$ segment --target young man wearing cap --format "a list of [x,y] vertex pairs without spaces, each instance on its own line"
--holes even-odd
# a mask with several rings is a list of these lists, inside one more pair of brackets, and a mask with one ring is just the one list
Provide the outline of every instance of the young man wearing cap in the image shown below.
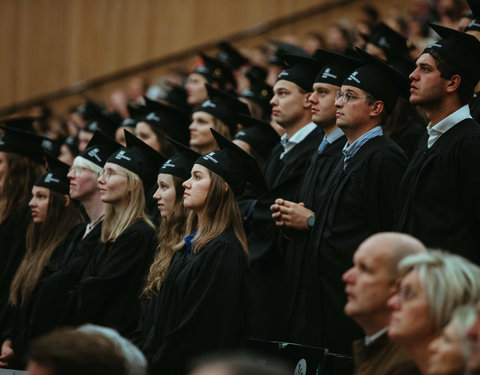
[[335,353],[350,353],[352,340],[361,336],[361,330],[344,313],[343,308],[346,301],[341,275],[350,267],[353,254],[361,242],[374,233],[391,230],[393,226],[393,208],[399,183],[406,165],[406,158],[402,150],[392,141],[383,136],[382,125],[394,106],[398,95],[407,95],[408,80],[379,59],[358,50],[359,55],[365,64],[354,71],[346,78],[337,94],[335,103],[337,124],[345,133],[347,142],[343,150],[343,156],[332,175],[327,188],[323,192],[321,202],[309,240],[305,262],[304,278],[306,307],[303,317],[311,330],[304,335],[304,343],[324,347]]
[[476,171],[480,162],[480,126],[471,117],[468,105],[473,96],[473,91],[480,78],[480,74],[475,63],[480,60],[480,43],[473,36],[440,26],[432,25],[434,29],[443,39],[428,46],[416,62],[416,68],[411,75],[410,102],[424,108],[430,121],[425,135],[420,139],[417,151],[410,162],[400,186],[397,210],[397,230],[412,234],[418,238],[429,247],[438,247],[455,252],[477,263],[480,263],[480,237],[478,229],[480,225],[480,199],[478,193],[480,186],[480,176]]
[[387,301],[398,291],[400,277],[397,266],[404,257],[426,250],[423,244],[413,237],[405,234],[387,232],[385,233],[378,233],[366,239],[357,249],[353,257],[353,266],[344,273],[342,278],[345,283],[345,288],[348,298],[345,308],[345,313],[360,325],[366,336],[355,341],[353,346],[355,367],[355,375],[403,374],[408,375],[419,374],[420,372],[406,352],[401,349],[399,345],[390,340],[387,333],[392,311],[387,305]]
[[283,340],[296,342],[301,341],[305,331],[309,330],[302,318],[304,313],[303,304],[303,259],[310,231],[314,224],[315,218],[315,213],[319,208],[319,202],[320,192],[325,185],[331,173],[337,164],[346,141],[343,131],[336,126],[336,119],[335,96],[346,77],[357,67],[362,63],[358,60],[325,51],[317,51],[317,57],[324,62],[313,86],[313,91],[309,98],[312,112],[312,120],[324,133],[323,140],[312,155],[303,180],[299,185],[293,201],[280,198],[276,199],[275,204],[271,206],[272,214],[277,226],[281,227],[289,237],[283,241],[284,285],[282,316],[283,315],[282,329],[284,333]]
[[257,297],[253,303],[252,325],[254,337],[269,339],[278,339],[278,324],[272,317],[278,317],[281,273],[277,242],[280,232],[271,218],[270,207],[279,196],[292,200],[295,190],[305,171],[311,155],[321,141],[323,135],[311,119],[311,104],[308,100],[316,76],[320,68],[315,60],[297,61],[297,56],[293,56],[286,59],[290,67],[281,72],[274,87],[274,95],[271,101],[273,119],[287,131],[279,143],[275,146],[266,161],[264,167],[265,178],[269,191],[252,204],[246,224],[249,249],[251,257],[251,266],[253,278],[256,285]]

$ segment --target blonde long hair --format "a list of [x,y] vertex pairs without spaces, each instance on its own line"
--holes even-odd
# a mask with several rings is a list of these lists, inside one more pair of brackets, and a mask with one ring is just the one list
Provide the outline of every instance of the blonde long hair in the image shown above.
[[125,168],[117,165],[121,173],[125,174],[127,179],[127,193],[124,197],[125,209],[120,216],[112,205],[108,204],[106,206],[105,216],[103,221],[101,235],[101,241],[104,243],[114,243],[120,234],[126,229],[135,223],[139,218],[146,222],[153,228],[155,227],[145,213],[145,198],[143,184],[139,176]]
[[178,249],[176,245],[182,240],[185,235],[185,230],[187,215],[187,210],[183,205],[183,193],[184,189],[182,185],[184,181],[182,178],[172,175],[176,194],[174,206],[168,216],[162,219],[159,229],[159,242],[153,263],[150,268],[145,287],[142,293],[143,297],[151,298],[159,290],[162,283],[165,278],[172,259],[175,253]]
[[27,251],[20,265],[15,274],[10,287],[9,303],[14,306],[21,306],[28,301],[42,273],[43,269],[48,263],[53,252],[60,243],[75,225],[81,222],[81,215],[79,209],[71,202],[66,206],[65,196],[50,190],[46,220],[42,223],[35,223],[31,222],[27,230],[26,245]]
[[[227,230],[232,230],[239,241],[245,254],[248,255],[248,250],[246,237],[240,212],[237,201],[231,188],[229,186],[225,191],[225,180],[215,173],[208,170],[211,180],[210,186],[203,209],[199,214],[202,218],[200,227],[197,223],[201,221],[199,221],[196,213],[191,212],[187,220],[186,233],[197,232],[193,239],[194,246],[193,252],[198,253],[209,243],[221,234]],[[184,246],[183,241],[176,246]]]

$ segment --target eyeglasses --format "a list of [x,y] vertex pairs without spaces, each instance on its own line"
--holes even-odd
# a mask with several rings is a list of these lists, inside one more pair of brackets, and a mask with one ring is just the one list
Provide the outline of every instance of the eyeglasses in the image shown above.
[[75,167],[70,167],[69,172],[74,174],[74,176],[79,176],[82,172],[87,171],[89,171],[95,173],[95,172],[90,169],[82,167],[77,166]]
[[366,98],[366,96],[363,96],[361,97],[353,95],[350,91],[346,91],[342,92],[339,90],[338,92],[337,90],[335,97],[335,101],[339,101],[341,98],[344,105],[345,104],[349,103],[349,101],[353,99],[354,100],[362,98]]
[[113,172],[113,171],[108,170],[104,170],[100,175],[102,178],[102,175],[106,182],[107,181],[113,176],[122,176],[127,177],[127,175]]

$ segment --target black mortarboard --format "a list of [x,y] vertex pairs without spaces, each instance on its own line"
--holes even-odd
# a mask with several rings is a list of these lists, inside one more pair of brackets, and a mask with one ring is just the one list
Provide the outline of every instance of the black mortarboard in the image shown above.
[[53,140],[49,138],[45,137],[44,136],[41,145],[44,151],[48,152],[49,153],[55,157],[59,157],[61,145],[62,143],[56,140]]
[[266,83],[264,78],[259,69],[264,69],[257,67],[253,67],[257,69],[247,71],[246,76],[250,82],[250,87],[244,89],[240,95],[242,97],[249,99],[258,104],[267,112],[271,111],[270,101],[273,95],[273,91],[271,86]]
[[415,62],[409,57],[400,56],[390,52],[386,51],[387,61],[387,63],[401,73],[406,76],[409,76],[415,69]]
[[60,194],[65,195],[69,195],[69,181],[67,176],[70,166],[62,162],[53,156],[48,153],[45,153],[45,157],[47,161],[48,167],[48,172],[40,177],[35,183],[34,185],[47,188]]
[[467,0],[467,2],[472,12],[472,20],[469,24],[465,29],[465,32],[470,31],[480,31],[480,1],[476,0]]
[[347,56],[323,50],[317,50],[313,56],[322,63],[322,67],[315,80],[316,84],[318,82],[330,84],[337,86],[341,86],[343,82],[351,72],[362,64],[360,60]]
[[14,128],[18,130],[35,134],[35,130],[33,124],[36,121],[41,121],[41,118],[28,116],[29,117],[9,118],[11,119],[0,120],[0,123],[10,128]]
[[139,118],[137,118],[137,122],[146,122],[152,126],[161,130],[170,137],[183,144],[189,144],[189,132],[188,127],[190,123],[190,115],[184,111],[170,104],[162,103],[152,100],[146,97],[144,97],[146,104],[144,108],[148,110],[146,115]]
[[226,42],[222,42],[218,44],[219,52],[217,58],[234,69],[238,69],[244,65],[248,64],[249,61],[233,47],[230,43]]
[[101,131],[96,131],[84,150],[78,155],[103,168],[104,165],[109,157],[116,151],[123,147],[122,145],[116,142],[111,138]]
[[383,23],[379,23],[373,27],[372,35],[368,36],[362,35],[366,42],[370,43],[380,48],[385,51],[387,51],[403,56],[408,55],[412,47],[411,43],[407,39],[407,38],[392,29]]
[[78,150],[78,146],[79,142],[78,138],[73,136],[69,136],[64,140],[63,144],[66,145],[73,155],[78,155],[79,151]]
[[99,117],[103,112],[105,109],[101,104],[91,100],[87,100],[84,104],[79,106],[77,109],[77,111],[82,117],[85,121],[90,121],[95,118]]
[[436,42],[429,44],[422,53],[429,53],[436,51],[448,63],[449,63],[464,80],[469,81],[475,86],[480,79],[480,70],[477,65],[480,60],[480,42],[474,36],[452,29],[438,25],[430,24],[431,27],[442,39]]
[[154,185],[158,172],[159,167],[166,161],[166,158],[128,131],[124,130],[126,143],[127,146],[113,153],[106,161],[123,167],[139,176],[143,183],[145,192],[147,191]]
[[232,69],[227,65],[218,59],[210,57],[204,54],[200,54],[203,61],[203,65],[199,65],[194,72],[203,75],[207,79],[209,83],[215,82],[219,83],[220,87],[225,87],[228,82],[234,87],[236,87],[236,81],[233,75]]
[[239,147],[221,135],[213,129],[210,129],[220,149],[219,151],[214,151],[202,156],[195,161],[195,164],[200,164],[221,177],[228,183],[235,195],[239,195],[244,191],[247,181],[259,186],[266,191],[267,189],[266,183],[255,159]]
[[159,173],[163,173],[173,175],[181,178],[185,180],[189,179],[191,174],[191,170],[195,162],[201,155],[193,150],[174,140],[169,138],[168,140],[173,143],[176,148],[178,153],[164,163],[160,168]]
[[307,92],[311,92],[313,84],[317,75],[321,68],[321,64],[310,56],[284,55],[283,59],[288,67],[279,74],[276,81],[283,80],[293,82]]
[[177,85],[172,85],[168,90],[164,98],[164,101],[177,107],[187,112],[192,111],[187,101],[188,94],[185,88],[181,86]]
[[345,85],[356,87],[370,94],[376,99],[383,101],[386,113],[390,114],[395,105],[399,95],[408,98],[410,82],[408,78],[397,71],[385,62],[376,57],[369,54],[362,50],[357,48],[357,52],[359,56],[365,64],[355,70],[347,77],[343,83]]
[[136,119],[132,118],[126,118],[128,119],[124,119],[120,124],[119,127],[127,127],[135,129],[135,127],[138,121]]
[[147,115],[149,111],[143,106],[133,106],[129,104],[127,104],[127,108],[130,118],[135,119]]
[[89,121],[83,130],[89,132],[93,133],[98,130],[102,131],[110,137],[114,137],[116,129],[118,124],[111,118],[105,115],[106,114],[102,114]]
[[22,155],[41,165],[44,165],[44,159],[42,145],[43,138],[30,133],[24,132],[4,126],[0,126],[0,128],[4,130],[2,139],[0,141],[0,151]]
[[280,141],[280,137],[276,131],[272,127],[269,123],[263,121],[253,117],[240,114],[238,116],[238,122],[244,126],[244,129],[236,134],[235,139],[243,140],[247,143],[259,154],[265,159],[275,144],[276,145]]
[[268,75],[268,71],[265,69],[261,67],[255,65],[251,65],[253,66],[249,67],[245,74],[245,75],[249,80],[251,82],[253,81],[258,82],[262,82],[266,80]]
[[248,106],[233,96],[223,91],[214,88],[206,83],[209,99],[202,103],[203,104],[194,111],[199,112],[205,112],[210,114],[224,123],[228,126],[232,137],[235,135],[237,126],[237,113],[249,114]]
[[276,47],[276,51],[271,55],[269,59],[269,63],[273,65],[277,65],[283,68],[286,68],[285,61],[283,58],[284,55],[295,55],[299,56],[310,57],[310,55],[301,48],[295,45],[279,41],[269,41]]

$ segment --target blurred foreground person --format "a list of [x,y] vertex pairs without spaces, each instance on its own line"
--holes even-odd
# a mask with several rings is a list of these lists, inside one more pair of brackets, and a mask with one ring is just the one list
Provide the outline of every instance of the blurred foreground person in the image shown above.
[[461,375],[465,374],[466,368],[466,358],[468,357],[470,346],[466,339],[467,330],[471,327],[476,315],[475,305],[466,305],[460,307],[455,310],[451,319],[447,326],[442,330],[442,334],[429,345],[430,355],[427,372],[428,375]]
[[345,290],[348,298],[345,308],[345,313],[356,321],[365,333],[366,337],[355,341],[353,345],[355,364],[355,375],[361,375],[403,374],[407,375],[420,374],[419,370],[403,349],[388,338],[388,326],[392,311],[387,305],[388,300],[398,291],[399,281],[398,263],[406,256],[427,250],[421,242],[411,236],[399,233],[387,232],[373,235],[363,242],[354,254],[354,266],[344,273],[343,279],[346,284]]
[[480,268],[464,258],[459,256],[436,250],[426,252],[409,256],[402,261],[399,266],[400,273],[403,277],[399,290],[389,301],[389,305],[393,310],[388,333],[390,338],[401,345],[411,356],[423,374],[427,373],[430,354],[428,345],[440,335],[441,331],[449,322],[455,309],[460,306],[467,304],[475,304],[480,298]]
[[77,330],[66,329],[53,332],[36,340],[29,348],[27,374],[32,375],[146,375],[146,360],[139,350],[127,340],[122,337],[115,331],[109,328],[91,325],[84,325]]
[[471,374],[477,375],[480,374],[480,301],[476,306],[476,315],[475,319],[473,323],[467,332],[467,336],[471,347],[470,351],[468,355],[467,367]]

